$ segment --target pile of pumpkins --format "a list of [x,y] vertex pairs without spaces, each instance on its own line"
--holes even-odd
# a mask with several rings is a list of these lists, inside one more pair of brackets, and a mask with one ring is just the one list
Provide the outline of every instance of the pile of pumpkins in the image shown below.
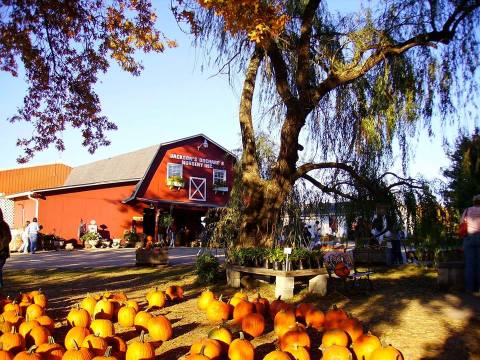
[[[302,303],[295,307],[291,304],[282,301],[280,297],[271,303],[259,294],[251,302],[244,292],[236,292],[229,302],[224,302],[221,295],[218,299],[211,290],[204,290],[197,299],[197,307],[206,313],[207,318],[212,322],[223,323],[210,331],[207,338],[201,339],[194,343],[185,358],[187,360],[217,360],[227,357],[231,360],[255,360],[255,346],[245,337],[255,338],[261,336],[265,332],[267,318],[273,320],[273,330],[278,340],[276,350],[269,353],[262,359],[267,360],[311,360],[310,351],[314,346],[320,349],[322,353],[320,360],[348,360],[352,359],[365,360],[403,360],[402,353],[392,346],[383,346],[378,338],[370,333],[364,333],[364,326],[358,319],[351,317],[342,309],[335,307],[324,312],[309,303]],[[239,338],[235,339],[232,333],[225,323],[229,320],[236,327],[240,327]],[[309,331],[321,332],[321,344],[312,344]]]
[[[155,358],[155,348],[173,337],[173,330],[170,321],[162,315],[154,316],[150,311],[142,311],[136,301],[128,300],[125,294],[108,292],[92,296],[88,295],[69,311],[66,319],[69,329],[64,338],[63,345],[55,342],[51,334],[62,329],[55,326],[55,321],[46,314],[47,298],[40,290],[20,294],[17,299],[0,299],[0,307],[3,311],[0,317],[0,360],[146,360]],[[148,292],[146,296],[148,310],[163,308],[168,301],[177,302],[183,300],[183,289],[178,286],[169,286],[165,292],[155,289]],[[139,339],[127,344],[125,339],[115,333],[115,322],[122,328],[134,330],[134,338],[139,334]],[[146,341],[144,336],[147,331],[151,341]]]

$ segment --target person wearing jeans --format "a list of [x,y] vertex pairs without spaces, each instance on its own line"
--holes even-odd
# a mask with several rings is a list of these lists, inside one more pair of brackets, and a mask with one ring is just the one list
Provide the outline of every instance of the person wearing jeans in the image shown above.
[[470,293],[478,293],[480,289],[480,194],[473,196],[473,206],[466,209],[462,216],[461,221],[462,223],[465,219],[467,223],[467,236],[464,237],[463,242],[465,265],[465,290]]
[[29,236],[30,253],[33,254],[35,253],[37,242],[38,237],[38,233],[40,229],[37,218],[35,216],[32,221],[28,226],[27,228],[28,238]]

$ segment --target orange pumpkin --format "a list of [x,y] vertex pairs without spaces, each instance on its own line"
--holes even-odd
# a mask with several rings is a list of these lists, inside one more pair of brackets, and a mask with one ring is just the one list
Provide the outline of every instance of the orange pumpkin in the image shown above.
[[350,318],[340,322],[340,328],[346,332],[349,335],[351,343],[355,342],[362,334],[363,336],[363,327],[362,323],[358,320],[354,318]]
[[17,360],[42,360],[41,355],[35,352],[35,348],[37,347],[32,346],[29,350],[20,352],[12,359]]
[[261,297],[260,293],[258,293],[258,296],[251,302],[254,304],[256,312],[261,314],[265,317],[268,316],[270,308],[270,304],[268,300],[268,299]]
[[3,310],[5,312],[9,311],[13,311],[16,313],[20,313],[21,311],[19,304],[14,300],[13,302],[7,303],[4,305]]
[[29,347],[34,345],[38,346],[45,343],[48,343],[48,339],[51,335],[47,328],[40,326],[33,327],[27,335],[25,336],[26,346]]
[[280,350],[285,351],[286,348],[292,345],[296,345],[310,349],[311,343],[310,337],[303,327],[297,325],[290,328],[284,335],[279,338],[279,344]]
[[264,360],[291,360],[290,354],[289,353],[277,350],[276,350],[267,354],[263,359]]
[[90,317],[93,317],[94,315],[95,308],[97,301],[94,297],[88,295],[81,301],[80,306],[80,308],[84,309],[89,313]]
[[230,345],[233,339],[232,332],[231,334],[230,330],[225,327],[221,325],[220,325],[212,329],[208,334],[208,338],[218,340],[222,346],[223,352],[227,353],[229,345]]
[[[50,332],[54,330],[55,328],[55,323],[53,319],[47,315],[43,315],[34,320],[36,321],[42,326],[48,329]],[[37,351],[38,353],[38,350]]]
[[296,344],[293,344],[288,346],[282,351],[289,353],[296,360],[310,360],[310,356],[309,351],[305,348],[301,346]]
[[94,334],[91,334],[84,338],[84,339],[81,345],[82,348],[87,348],[90,352],[92,354],[96,356],[101,356],[106,350],[108,346],[107,341],[101,337],[98,336]]
[[265,327],[265,320],[262,314],[258,313],[250,313],[243,317],[241,325],[243,332],[253,337],[257,337],[263,334]]
[[77,348],[79,343],[80,344],[83,342],[84,338],[91,334],[91,332],[89,329],[81,327],[72,327],[67,333],[65,337],[64,344],[65,348],[68,350],[72,350]]
[[173,332],[172,326],[169,320],[165,316],[160,315],[151,318],[148,322],[147,327],[148,331],[151,338],[155,341],[166,341],[172,338]]
[[2,344],[0,344],[0,360],[12,360],[14,356],[13,355],[11,352],[4,350]]
[[29,320],[31,321],[26,321],[22,322],[18,328],[18,333],[22,335],[25,338],[28,333],[35,327],[37,327],[41,325],[35,320]]
[[107,299],[103,298],[97,302],[94,309],[94,313],[93,318],[96,319],[105,319],[109,320],[112,319],[114,312],[114,304],[110,301]]
[[123,327],[133,327],[136,314],[135,308],[127,306],[124,306],[119,309],[118,314],[117,316],[119,325]]
[[157,290],[157,288],[155,288],[155,290],[148,293],[147,295],[148,307],[151,308],[160,308],[164,307],[166,302],[166,298],[165,294],[161,291]]
[[281,310],[275,315],[274,322],[274,331],[275,333],[279,338],[285,334],[291,327],[295,326],[296,322],[295,314],[293,311],[289,310]]
[[65,352],[65,350],[60,344],[56,343],[55,342],[54,338],[50,336],[47,343],[42,344],[37,347],[36,352],[42,355],[42,359],[45,360],[61,360]]
[[336,264],[334,270],[335,275],[336,275],[341,278],[345,278],[350,275],[350,269],[345,263],[341,262],[340,262]]
[[305,322],[307,326],[307,327],[311,327],[316,329],[319,330],[323,329],[324,324],[325,320],[325,315],[321,310],[317,309],[311,309],[306,312],[305,317]]
[[240,300],[234,308],[233,311],[233,319],[235,323],[240,324],[245,316],[254,312],[255,307],[254,307],[253,303],[244,300]]
[[139,331],[142,330],[146,331],[148,330],[147,328],[148,322],[153,316],[149,313],[145,311],[139,311],[136,315],[134,319],[134,324],[135,328]]
[[323,353],[322,360],[350,360],[352,359],[352,355],[350,351],[345,347],[338,345],[332,345],[324,350]]
[[0,334],[6,333],[7,332],[11,332],[13,325],[13,324],[8,321],[2,321],[0,318]]
[[33,303],[38,305],[45,309],[47,308],[47,303],[48,301],[46,295],[39,290],[36,294],[34,294],[32,299]]
[[215,360],[220,359],[222,352],[222,346],[218,340],[205,338],[192,343],[190,350],[190,354],[202,354],[206,356],[210,359]]
[[345,348],[348,344],[349,340],[348,336],[343,330],[339,329],[331,329],[333,330],[328,330],[323,334],[322,339],[321,349],[325,349],[330,346],[335,345],[344,346]]
[[295,315],[298,321],[305,321],[306,313],[311,310],[314,310],[314,305],[310,303],[301,303],[296,307],[295,311]]
[[221,297],[217,300],[212,301],[207,309],[207,317],[210,321],[215,322],[220,322],[228,320],[230,313],[230,305],[222,301],[222,296],[219,296]]
[[211,360],[208,357],[203,354],[203,351],[200,352],[202,353],[196,354],[190,354],[190,353],[186,355],[185,360]]
[[7,321],[13,325],[18,327],[23,321],[24,319],[23,317],[19,316],[19,313],[13,310],[9,310],[2,313],[2,318],[3,316],[4,321]]
[[330,329],[339,328],[342,321],[348,319],[348,315],[342,309],[338,309],[336,305],[333,305],[333,308],[327,311],[325,315],[325,321],[324,325],[326,329]]
[[11,332],[5,333],[0,336],[0,343],[3,344],[3,350],[11,352],[13,354],[17,353],[25,349],[25,340],[22,335],[21,335],[15,331],[15,327],[14,329],[13,327]]
[[139,310],[139,306],[137,302],[138,301],[132,300],[127,300],[126,302],[126,306],[134,308],[137,313]]
[[155,350],[151,343],[144,341],[144,332],[142,331],[140,335],[140,339],[129,344],[127,348],[126,355],[126,360],[155,360]]
[[197,301],[197,306],[200,310],[205,311],[208,307],[211,301],[215,300],[216,298],[213,292],[209,290],[204,290],[198,298]]
[[249,341],[244,338],[243,332],[240,332],[240,338],[233,340],[229,347],[228,352],[228,358],[231,360],[254,360],[254,354],[255,350],[253,345]]
[[[62,360],[91,360],[92,356],[87,348],[79,348],[76,341],[74,339],[73,341],[74,347],[66,351],[62,358]],[[73,327],[71,330],[74,329]]]
[[369,360],[403,360],[404,358],[400,351],[392,346],[390,345],[386,347],[379,347],[374,350],[371,354]]
[[91,331],[98,336],[106,338],[115,335],[114,327],[113,323],[109,320],[105,319],[96,319],[91,322],[90,327]]
[[30,304],[26,309],[26,318],[28,318],[30,320],[34,320],[39,317],[43,315],[45,310],[44,308],[37,304]]
[[75,304],[77,305],[68,312],[67,317],[67,322],[71,327],[78,326],[88,328],[90,324],[90,321],[91,317],[88,311],[82,308],[81,309],[79,304]]
[[183,299],[183,295],[184,291],[182,287],[174,285],[167,287],[165,293],[168,299],[169,300],[175,302],[181,301]]
[[290,305],[285,302],[282,299],[281,301],[281,296],[280,296],[270,304],[270,316],[273,320],[274,319],[277,313],[281,310],[286,310],[290,309]]
[[94,357],[92,360],[118,360],[118,358],[113,355],[112,354],[112,347],[110,346],[108,346],[103,355]]
[[121,337],[117,336],[113,336],[106,339],[107,343],[112,349],[112,355],[116,357],[118,359],[124,359],[126,354],[127,346],[125,342]]
[[375,349],[381,347],[381,343],[379,339],[375,336],[371,334],[364,334],[357,338],[355,342],[353,342],[352,347],[353,351],[358,359],[364,359],[362,358],[368,359]]

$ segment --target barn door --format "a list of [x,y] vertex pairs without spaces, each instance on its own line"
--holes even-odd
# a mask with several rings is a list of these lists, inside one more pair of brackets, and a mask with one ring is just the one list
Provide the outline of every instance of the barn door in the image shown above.
[[204,178],[192,177],[190,178],[189,191],[189,198],[190,200],[201,201],[206,201],[206,179]]

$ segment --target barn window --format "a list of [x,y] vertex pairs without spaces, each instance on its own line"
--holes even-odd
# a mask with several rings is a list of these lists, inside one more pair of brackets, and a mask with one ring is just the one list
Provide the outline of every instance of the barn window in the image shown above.
[[213,169],[213,184],[216,185],[222,186],[226,186],[226,170]]
[[167,179],[171,178],[172,177],[177,177],[182,178],[183,176],[183,168],[182,164],[170,163],[168,163],[167,166]]

